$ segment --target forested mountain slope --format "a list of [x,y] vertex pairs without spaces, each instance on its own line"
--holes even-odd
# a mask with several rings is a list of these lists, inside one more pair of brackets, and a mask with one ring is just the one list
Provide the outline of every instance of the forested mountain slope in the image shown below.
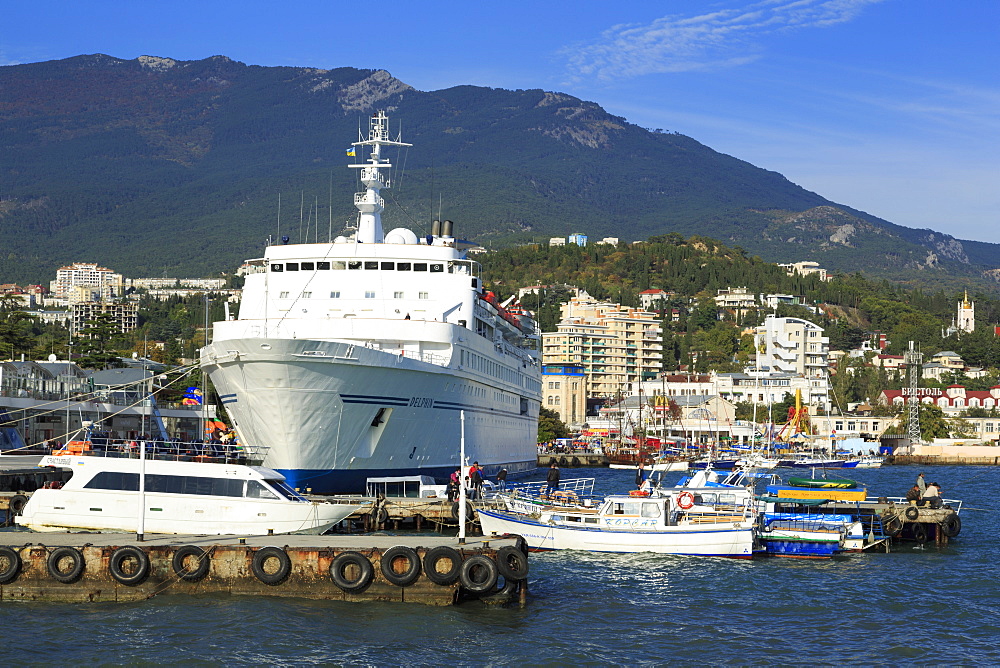
[[353,216],[352,193],[358,188],[344,152],[373,109],[388,109],[394,126],[413,147],[392,158],[401,169],[387,195],[386,227],[405,225],[426,232],[435,216],[455,220],[459,235],[493,248],[580,232],[598,238],[612,235],[628,242],[670,232],[708,235],[775,262],[814,259],[830,269],[855,270],[923,284],[993,280],[985,272],[996,269],[997,245],[959,241],[939,233],[901,227],[834,203],[793,184],[783,176],[717,152],[682,134],[644,129],[571,96],[539,90],[506,90],[467,86],[420,92],[382,71],[249,66],[220,56],[194,62],[148,57],[128,61],[100,54],[0,68],[0,234],[4,240],[0,274],[4,281],[41,282],[50,279],[58,266],[74,261],[94,261],[128,275],[204,275],[234,270],[244,259],[258,255],[269,234],[321,240],[340,233]]

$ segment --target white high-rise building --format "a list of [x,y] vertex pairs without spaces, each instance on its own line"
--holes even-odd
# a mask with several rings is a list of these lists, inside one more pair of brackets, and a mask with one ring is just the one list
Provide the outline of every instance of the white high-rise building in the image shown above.
[[829,338],[824,336],[823,328],[811,322],[796,318],[783,318],[767,316],[763,325],[756,328],[755,345],[757,356],[755,371],[777,375],[785,374],[810,380],[808,391],[803,393],[803,401],[816,406],[820,405],[829,411],[829,392],[828,369]]
[[[62,267],[57,270],[56,279],[50,283],[50,289],[56,299],[69,300],[72,304],[76,301],[109,301],[122,296],[124,283],[123,276],[106,267],[100,267],[96,264],[78,262],[68,266]],[[87,290],[81,291],[74,288],[93,288],[93,291]],[[97,293],[99,299],[93,299],[93,292]]]

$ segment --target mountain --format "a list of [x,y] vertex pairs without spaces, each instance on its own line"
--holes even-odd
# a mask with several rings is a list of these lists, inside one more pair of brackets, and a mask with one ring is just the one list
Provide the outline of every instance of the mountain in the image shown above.
[[0,255],[0,281],[43,282],[53,277],[56,267],[75,261],[94,261],[128,275],[194,276],[233,271],[244,259],[259,255],[269,235],[324,239],[341,232],[354,215],[352,193],[359,189],[345,151],[373,109],[386,109],[405,141],[415,146],[391,158],[402,169],[387,195],[386,229],[401,225],[427,232],[434,217],[453,219],[460,236],[495,247],[581,232],[595,238],[614,236],[630,242],[669,232],[713,237],[774,262],[813,260],[832,270],[859,271],[910,283],[974,282],[996,284],[998,246],[895,225],[798,187],[781,175],[717,152],[685,135],[640,128],[590,102],[554,92],[461,86],[432,92],[419,91],[380,70],[248,66],[221,56],[190,62],[147,56],[129,61],[99,54],[0,68],[0,228],[5,252]]

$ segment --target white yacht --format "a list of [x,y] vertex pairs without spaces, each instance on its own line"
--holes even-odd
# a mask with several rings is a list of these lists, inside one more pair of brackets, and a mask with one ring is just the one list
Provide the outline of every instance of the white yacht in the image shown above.
[[21,514],[14,519],[17,524],[38,531],[82,530],[135,532],[139,530],[139,502],[143,499],[143,533],[213,535],[258,535],[292,533],[322,533],[361,509],[364,504],[311,501],[291,489],[277,472],[266,468],[241,464],[102,456],[84,454],[43,456],[38,466],[71,469],[72,477],[63,485],[53,484],[33,492]]
[[214,323],[212,342],[201,350],[201,361],[245,444],[268,448],[264,464],[284,474],[292,487],[317,493],[362,492],[368,477],[430,475],[443,482],[459,465],[459,444],[464,434],[466,454],[490,475],[504,467],[511,473],[535,467],[537,422],[541,393],[536,324],[529,314],[483,290],[478,263],[465,257],[466,244],[454,238],[451,221],[435,222],[431,234],[421,237],[402,227],[383,233],[381,218],[391,165],[382,150],[410,145],[390,138],[387,115],[379,111],[371,117],[368,137],[353,143],[351,152],[369,156],[348,167],[357,169],[364,190],[354,195],[358,226],[351,238],[340,236],[326,243],[268,244],[263,257],[249,260],[239,317]]

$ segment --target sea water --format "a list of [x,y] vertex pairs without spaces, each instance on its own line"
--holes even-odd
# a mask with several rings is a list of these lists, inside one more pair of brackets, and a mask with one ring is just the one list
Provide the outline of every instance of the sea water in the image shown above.
[[[964,499],[962,534],[946,548],[908,543],[895,544],[892,551],[849,555],[828,560],[762,559],[750,561],[641,554],[613,555],[573,552],[531,554],[528,605],[496,609],[474,601],[443,608],[411,604],[330,602],[262,597],[162,595],[148,601],[122,604],[70,604],[0,603],[0,665],[82,664],[177,665],[545,665],[728,664],[902,663],[1000,664],[1000,592],[995,573],[1000,560],[997,491],[1000,469],[981,467],[924,467],[927,480],[941,483],[945,497]],[[865,484],[871,496],[903,496],[920,470],[913,466],[833,472]],[[631,489],[635,472],[603,469],[563,469],[562,477],[596,477],[598,493]]]

